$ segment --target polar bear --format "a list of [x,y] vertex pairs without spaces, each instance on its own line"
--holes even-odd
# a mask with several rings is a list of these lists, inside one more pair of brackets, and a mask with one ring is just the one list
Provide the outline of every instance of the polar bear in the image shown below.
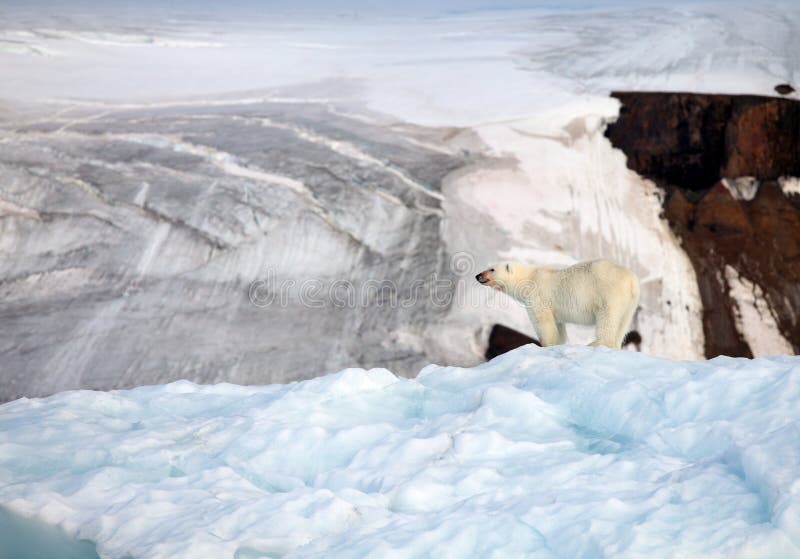
[[563,269],[536,267],[514,262],[501,262],[476,275],[477,282],[507,293],[525,306],[543,347],[566,343],[565,323],[596,325],[596,339],[590,346],[604,345],[613,348],[620,348],[638,303],[639,293],[639,283],[635,273],[608,260],[595,260],[579,263]]

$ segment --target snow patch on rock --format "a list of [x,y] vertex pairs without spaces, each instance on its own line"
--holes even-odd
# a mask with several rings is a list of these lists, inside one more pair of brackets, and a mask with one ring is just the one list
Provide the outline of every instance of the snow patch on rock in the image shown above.
[[778,181],[780,187],[782,191],[785,195],[800,195],[800,178],[796,177],[780,177]]
[[778,355],[785,354],[790,355],[794,353],[792,346],[781,334],[769,305],[765,299],[763,291],[760,286],[749,281],[730,266],[725,266],[725,278],[730,289],[730,294],[735,303],[734,315],[737,329],[748,343],[754,356]]
[[761,183],[754,177],[738,177],[736,178],[723,178],[721,182],[724,186],[736,200],[745,201],[752,201],[758,192]]

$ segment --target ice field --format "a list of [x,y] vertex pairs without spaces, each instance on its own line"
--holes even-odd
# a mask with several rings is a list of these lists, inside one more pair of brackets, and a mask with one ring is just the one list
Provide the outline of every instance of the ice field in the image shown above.
[[669,361],[631,352],[571,346],[542,349],[529,345],[476,368],[425,367],[417,379],[400,378],[383,369],[352,369],[299,383],[253,387],[230,385],[201,386],[186,382],[111,392],[73,391],[42,399],[20,400],[0,406],[0,499],[6,512],[62,529],[64,537],[93,541],[100,557],[174,558],[221,557],[583,557],[800,557],[800,358],[716,359],[706,362]]

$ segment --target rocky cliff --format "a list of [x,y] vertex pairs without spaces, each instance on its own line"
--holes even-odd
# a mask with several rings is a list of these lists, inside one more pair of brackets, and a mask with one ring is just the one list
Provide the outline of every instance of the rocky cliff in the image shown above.
[[617,92],[612,95],[622,102],[619,119],[608,127],[606,134],[613,144],[627,155],[627,167],[652,180],[664,190],[663,214],[681,241],[695,268],[704,310],[705,353],[709,357],[720,355],[746,356],[783,351],[800,352],[800,184],[795,177],[800,176],[800,104],[797,100],[744,95],[709,95],[686,93]]

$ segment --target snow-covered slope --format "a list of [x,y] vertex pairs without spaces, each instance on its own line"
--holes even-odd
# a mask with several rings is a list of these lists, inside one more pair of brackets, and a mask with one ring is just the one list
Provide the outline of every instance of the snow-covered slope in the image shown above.
[[460,557],[800,557],[800,358],[716,359],[706,362],[671,361],[635,353],[571,346],[543,349],[527,346],[473,369],[427,366],[416,379],[402,379],[383,369],[353,369],[295,384],[248,387],[231,385],[201,386],[186,382],[105,393],[78,390],[39,400],[21,400],[0,406],[0,500],[7,514],[62,528],[65,536],[92,540],[101,557]]
[[[665,357],[691,359],[703,356],[702,308],[692,266],[665,221],[660,219],[661,203],[656,186],[626,168],[624,154],[614,148],[603,134],[607,122],[616,117],[619,107],[614,99],[594,98],[509,123],[496,123],[474,127],[478,135],[489,147],[487,151],[497,159],[491,165],[473,166],[452,176],[445,184],[446,242],[452,253],[474,253],[479,266],[506,258],[546,266],[566,266],[585,259],[610,258],[634,270],[641,282],[640,306],[632,327],[643,335],[642,350]],[[511,325],[524,332],[534,333],[526,313],[518,305],[504,305],[489,293],[487,302],[454,307],[445,323],[454,333],[466,329],[463,324],[486,324],[492,321]],[[468,362],[467,347],[454,334],[452,344],[443,343],[448,352],[435,355],[442,363],[457,356],[461,363]],[[594,338],[594,330],[569,326],[568,334],[573,342],[590,343]],[[483,329],[477,339],[487,338]]]

